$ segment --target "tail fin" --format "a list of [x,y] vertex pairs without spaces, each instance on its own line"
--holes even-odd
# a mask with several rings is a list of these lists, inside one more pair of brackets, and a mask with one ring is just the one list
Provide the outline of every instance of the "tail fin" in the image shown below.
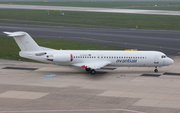
[[41,51],[40,47],[38,45],[32,38],[29,34],[25,32],[20,31],[18,32],[3,32],[6,34],[11,37],[13,37],[21,50],[22,51]]

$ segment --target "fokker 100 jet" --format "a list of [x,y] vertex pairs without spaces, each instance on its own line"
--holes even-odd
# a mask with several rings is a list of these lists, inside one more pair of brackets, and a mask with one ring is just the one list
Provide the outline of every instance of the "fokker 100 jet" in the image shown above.
[[158,67],[161,67],[170,65],[174,63],[174,62],[171,58],[167,57],[164,53],[156,51],[113,51],[87,50],[57,50],[39,46],[31,37],[29,34],[25,32],[20,31],[18,32],[3,32],[12,38],[13,36],[20,49],[19,55],[22,57],[39,61],[58,65],[69,66],[75,66],[83,68],[92,74],[96,73],[95,69],[101,69],[102,67],[110,65],[115,66],[139,67],[155,67],[155,68],[154,72],[158,72]]

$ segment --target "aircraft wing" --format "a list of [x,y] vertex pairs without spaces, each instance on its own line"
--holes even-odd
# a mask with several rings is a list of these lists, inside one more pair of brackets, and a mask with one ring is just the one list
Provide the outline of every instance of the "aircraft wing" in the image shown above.
[[75,66],[85,68],[98,69],[99,69],[109,64],[111,64],[111,62],[107,61],[102,61],[100,62],[90,62],[84,63],[86,62],[82,63],[80,63],[72,64]]

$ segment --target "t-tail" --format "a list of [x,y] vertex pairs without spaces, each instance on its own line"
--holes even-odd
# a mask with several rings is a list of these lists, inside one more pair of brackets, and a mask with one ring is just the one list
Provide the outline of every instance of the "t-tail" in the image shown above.
[[21,51],[41,51],[41,49],[38,45],[32,38],[28,33],[20,31],[16,32],[3,32],[6,34],[10,37],[13,37],[16,42],[18,45]]

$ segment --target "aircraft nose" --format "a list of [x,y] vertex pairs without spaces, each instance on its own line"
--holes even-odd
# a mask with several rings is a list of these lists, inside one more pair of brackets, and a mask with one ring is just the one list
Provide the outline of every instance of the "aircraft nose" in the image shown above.
[[167,63],[166,61],[167,65],[170,65],[174,63],[174,62],[175,61],[170,58],[168,58]]

